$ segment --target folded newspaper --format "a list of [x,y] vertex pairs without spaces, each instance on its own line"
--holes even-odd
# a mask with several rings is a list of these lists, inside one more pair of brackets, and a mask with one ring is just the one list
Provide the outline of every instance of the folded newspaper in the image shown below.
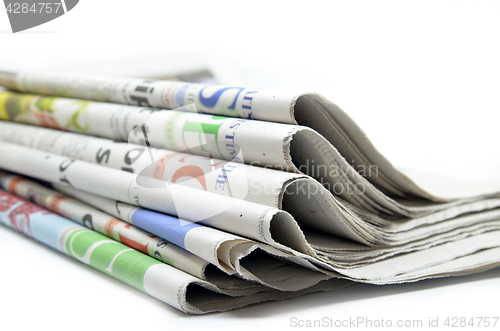
[[[397,170],[375,149],[361,129],[337,106],[314,93],[302,93],[144,79],[108,78],[32,73],[0,73],[0,84],[11,90],[0,93],[0,169],[11,172],[1,174],[3,189],[63,216],[91,229],[144,254],[145,258],[177,271],[173,281],[164,290],[158,278],[142,280],[162,293],[152,295],[187,313],[222,311],[265,300],[278,300],[314,291],[336,289],[355,282],[387,284],[421,280],[426,278],[460,275],[487,270],[500,265],[500,187],[455,185],[449,193],[438,195]],[[68,248],[41,241],[69,255]],[[188,295],[191,283],[196,284],[196,295]],[[2,223],[16,227],[5,215]],[[30,236],[29,221],[22,231]],[[44,182],[37,183],[20,176],[28,176]],[[6,201],[18,201],[6,193]]]

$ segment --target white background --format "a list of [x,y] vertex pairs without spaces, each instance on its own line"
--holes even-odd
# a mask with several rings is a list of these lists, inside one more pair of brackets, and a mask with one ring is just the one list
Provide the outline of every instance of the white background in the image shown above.
[[[475,178],[500,177],[499,124],[500,116],[500,2],[496,1],[285,1],[138,1],[84,0],[67,14],[53,21],[24,32],[11,34],[6,12],[0,7],[0,70],[67,68],[111,61],[115,58],[138,61],[153,57],[195,53],[228,64],[253,87],[290,87],[318,91],[341,106],[363,128],[377,148],[397,166],[445,172],[450,175]],[[500,316],[497,296],[500,289],[500,269],[469,277],[433,280],[412,284],[382,287],[363,285],[331,293],[314,294],[280,303],[267,303],[229,313],[198,317],[186,316],[132,288],[5,228],[0,226],[0,326],[0,330],[25,329],[103,329],[207,329],[218,326],[258,329],[290,327],[290,318],[311,319],[326,317],[346,319],[364,316],[374,319],[424,319],[439,317],[442,323],[446,317]]]

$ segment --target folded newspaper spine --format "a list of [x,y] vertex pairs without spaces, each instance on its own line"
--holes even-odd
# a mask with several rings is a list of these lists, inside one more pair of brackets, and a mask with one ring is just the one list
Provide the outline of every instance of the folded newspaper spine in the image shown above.
[[[301,94],[289,93],[278,95],[271,91],[259,90],[248,88],[228,87],[171,81],[160,81],[137,79],[101,77],[70,76],[38,73],[9,73],[3,72],[0,79],[2,85],[12,89],[27,92],[117,103],[171,109],[178,108],[193,103],[203,112],[246,118],[294,124],[293,108],[289,100],[296,100]],[[269,107],[268,98],[274,98],[274,107]]]

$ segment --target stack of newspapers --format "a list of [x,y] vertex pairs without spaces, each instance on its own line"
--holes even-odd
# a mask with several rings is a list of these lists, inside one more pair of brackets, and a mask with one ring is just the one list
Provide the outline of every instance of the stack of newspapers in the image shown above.
[[500,264],[500,187],[460,192],[446,196],[436,196],[399,171],[375,149],[364,133],[339,107],[315,93],[244,88],[188,82],[110,77],[77,76],[49,73],[1,72],[0,85],[7,89],[0,92],[0,222],[45,244],[128,284],[186,313],[197,314],[234,309],[258,302],[296,297],[311,292],[336,290],[356,283],[387,284],[417,281],[428,278],[470,274],[494,268]]

